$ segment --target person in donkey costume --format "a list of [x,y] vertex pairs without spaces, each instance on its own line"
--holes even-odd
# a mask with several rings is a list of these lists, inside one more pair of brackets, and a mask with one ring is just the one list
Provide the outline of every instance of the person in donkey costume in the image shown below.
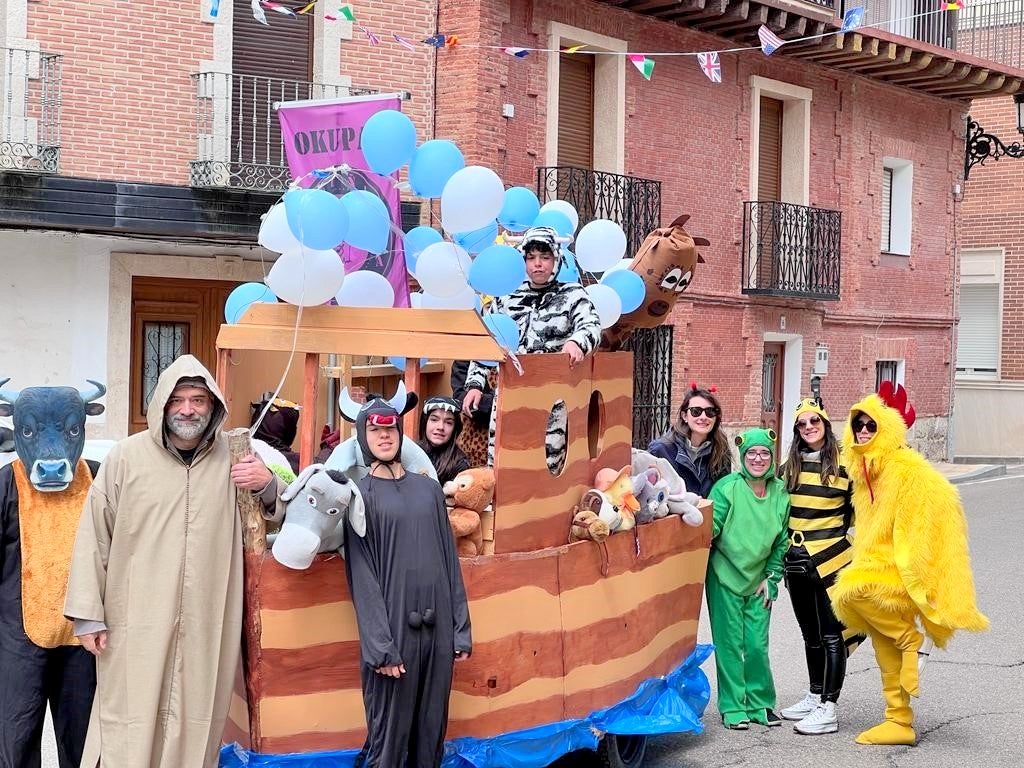
[[468,657],[472,648],[469,610],[455,543],[440,485],[432,478],[406,471],[401,459],[402,414],[416,406],[416,395],[400,392],[390,401],[377,398],[359,406],[343,390],[340,400],[342,415],[356,425],[357,442],[371,471],[357,483],[365,504],[365,536],[356,535],[347,521],[344,550],[346,572],[359,630],[361,661],[360,672],[368,735],[355,765],[370,768],[435,768],[441,764],[454,662]]

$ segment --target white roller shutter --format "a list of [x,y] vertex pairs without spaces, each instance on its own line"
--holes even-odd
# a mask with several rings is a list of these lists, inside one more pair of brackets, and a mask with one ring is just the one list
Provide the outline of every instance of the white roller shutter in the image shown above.
[[958,373],[995,376],[998,370],[1000,328],[999,323],[999,284],[962,284],[960,290],[960,320],[958,331],[956,369]]
[[886,253],[890,252],[892,221],[892,188],[893,172],[892,168],[884,167],[883,172],[881,202],[881,252]]

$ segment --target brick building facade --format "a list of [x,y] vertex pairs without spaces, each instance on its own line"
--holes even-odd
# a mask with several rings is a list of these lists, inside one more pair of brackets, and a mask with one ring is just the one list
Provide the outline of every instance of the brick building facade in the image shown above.
[[[310,25],[309,79],[341,96],[351,88],[403,91],[421,138],[453,138],[470,162],[492,166],[507,185],[537,186],[539,168],[562,167],[559,88],[565,87],[561,48],[584,43],[593,55],[592,171],[619,179],[660,182],[660,218],[664,224],[687,212],[690,231],[712,240],[697,274],[672,317],[671,411],[690,380],[717,385],[730,427],[777,421],[788,427],[790,409],[809,389],[813,360],[827,349],[828,371],[821,379],[822,396],[836,420],[884,374],[906,383],[919,415],[916,437],[935,456],[945,455],[953,386],[956,260],[960,232],[955,187],[961,180],[965,99],[1019,89],[1022,77],[916,40],[876,31],[810,40],[767,58],[758,50],[722,54],[723,83],[711,84],[690,56],[659,57],[649,83],[620,55],[627,51],[695,51],[750,47],[761,19],[787,39],[836,29],[832,2],[773,0],[739,4],[715,20],[686,0],[677,22],[591,0],[412,0],[355,4],[358,23],[327,21],[323,2],[301,21],[268,12],[267,49],[287,23]],[[202,129],[217,117],[216,94],[203,90],[203,73],[232,78],[234,14],[251,14],[247,0],[221,0],[216,18],[208,0],[135,3],[124,13],[84,0],[5,0],[0,21],[5,49],[62,54],[59,170],[0,173],[0,193],[14,210],[0,216],[0,240],[7,251],[34,255],[8,272],[4,291],[23,334],[51,354],[18,363],[19,381],[108,380],[107,422],[92,433],[119,438],[136,413],[141,287],[146,278],[208,281],[205,305],[189,310],[211,322],[219,289],[264,275],[270,255],[253,244],[259,216],[280,191],[196,179],[195,164],[207,144],[238,145],[227,106],[220,110],[228,128]],[[64,330],[38,328],[39,294],[13,290],[35,282],[46,274],[66,314]],[[764,196],[766,103],[778,109],[776,192]],[[459,35],[460,46],[406,50],[391,35],[417,41],[437,31]],[[788,235],[754,235],[755,214],[794,228]],[[0,359],[14,359],[23,338],[0,338]],[[549,50],[518,59],[497,50],[512,45]],[[809,275],[821,268],[834,277],[822,296]],[[777,274],[783,265],[801,274],[784,286]],[[372,46],[360,27],[374,31],[382,41]]]
[[[965,186],[962,207],[960,333],[958,347],[954,452],[959,458],[1016,458],[1024,456],[1024,159],[1005,158],[972,167]],[[1021,141],[1014,101],[1007,97],[972,103],[971,117],[987,132],[1008,144]]]

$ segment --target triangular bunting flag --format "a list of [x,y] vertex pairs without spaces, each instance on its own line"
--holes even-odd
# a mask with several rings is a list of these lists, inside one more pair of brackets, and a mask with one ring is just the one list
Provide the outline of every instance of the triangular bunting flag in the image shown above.
[[209,14],[210,18],[217,18],[219,13],[219,8],[220,0],[211,0],[210,9]]
[[946,10],[950,11],[959,10],[965,10],[965,5],[964,0],[951,0],[953,1],[946,2],[945,5]]
[[459,43],[459,39],[458,35],[445,35],[445,47],[452,48],[456,47]]
[[342,18],[352,22],[356,21],[356,16],[350,4],[346,4],[341,6],[338,10]]
[[295,17],[295,12],[289,8],[288,8],[270,0],[262,0],[262,5],[266,8],[270,9],[280,14]]
[[584,44],[578,44],[562,49],[562,53],[572,54],[577,52],[586,47]]
[[439,48],[444,47],[446,36],[443,34],[436,34],[422,40],[423,43],[432,47]]
[[260,0],[251,0],[251,7],[254,19],[261,24],[269,26],[265,13],[260,5]]
[[758,35],[764,55],[769,56],[777,49],[785,44],[785,41],[780,38],[767,27],[765,25],[761,25],[758,30]]
[[411,51],[416,51],[416,46],[412,41],[397,34],[393,32],[393,37],[395,40],[397,42],[405,48]]
[[862,26],[866,10],[865,7],[855,7],[847,10],[844,15],[841,29],[840,31],[844,33],[855,29]]
[[697,53],[697,60],[702,71],[709,80],[714,83],[722,83],[722,72],[719,54],[718,52]]
[[380,45],[380,40],[378,36],[371,30],[365,27],[359,27],[364,33],[369,42],[372,46],[376,46]]
[[309,12],[316,4],[316,0],[313,0],[297,11],[295,12],[299,15],[303,15]]
[[627,54],[628,59],[632,62],[637,69],[646,80],[650,80],[652,75],[655,63],[652,59],[643,56],[639,54]]
[[519,58],[524,58],[529,54],[529,50],[519,47],[507,47],[502,49],[505,54]]

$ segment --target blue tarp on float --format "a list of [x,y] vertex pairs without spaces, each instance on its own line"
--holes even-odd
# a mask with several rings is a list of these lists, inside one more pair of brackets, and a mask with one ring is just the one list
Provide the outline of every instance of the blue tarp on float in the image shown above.
[[[484,739],[465,737],[446,742],[442,768],[529,768],[548,765],[569,752],[597,747],[599,732],[627,735],[655,735],[686,732],[699,733],[703,730],[701,719],[710,697],[710,684],[700,665],[711,655],[713,645],[698,645],[690,657],[668,675],[643,681],[633,695],[618,704],[594,712],[582,719],[568,720]],[[351,768],[358,750],[278,755],[266,755],[250,752],[233,743],[222,748],[219,768]]]

